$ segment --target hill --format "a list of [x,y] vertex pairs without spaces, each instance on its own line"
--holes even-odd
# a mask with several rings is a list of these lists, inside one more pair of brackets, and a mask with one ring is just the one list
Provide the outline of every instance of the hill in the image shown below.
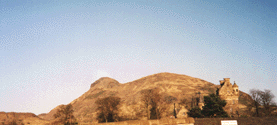
[[[176,74],[172,73],[159,73],[155,74],[141,78],[137,80],[123,84],[111,78],[105,77],[101,78],[93,83],[91,85],[90,89],[78,98],[72,101],[71,103],[73,107],[75,117],[81,122],[91,122],[96,120],[96,108],[95,101],[99,98],[101,98],[114,95],[120,97],[122,101],[120,111],[120,115],[128,119],[132,119],[137,118],[136,113],[140,111],[141,105],[140,99],[141,91],[148,89],[158,89],[163,98],[168,99],[169,103],[166,103],[167,111],[165,112],[165,116],[170,115],[173,109],[173,103],[178,103],[180,100],[185,99],[188,101],[193,97],[197,96],[196,93],[200,92],[202,97],[203,96],[214,93],[219,86],[201,79],[192,77],[185,75]],[[57,107],[49,112],[49,113],[38,116],[48,120],[52,120],[54,115],[58,108]],[[241,100],[247,100],[252,99],[245,93],[241,92],[240,96]],[[241,107],[245,107],[246,101],[244,103],[240,103]],[[180,108],[181,106],[177,104],[177,108]]]
[[1,124],[13,124],[11,123],[16,124],[14,123],[19,124],[44,124],[49,123],[48,121],[40,118],[35,115],[36,114],[30,113],[23,113],[9,112],[5,113],[7,112],[0,112],[0,120]]

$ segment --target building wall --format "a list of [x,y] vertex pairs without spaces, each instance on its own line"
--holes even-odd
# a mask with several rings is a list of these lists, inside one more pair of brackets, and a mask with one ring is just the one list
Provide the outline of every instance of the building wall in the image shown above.
[[224,110],[231,116],[233,116],[237,113],[235,112],[240,110],[239,109],[238,103],[239,95],[238,87],[234,82],[234,84],[233,86],[230,82],[230,79],[228,78],[224,78],[224,80],[220,80],[220,83],[221,87],[219,88],[218,95],[219,95],[221,99],[226,100],[227,103],[225,107],[224,106]]

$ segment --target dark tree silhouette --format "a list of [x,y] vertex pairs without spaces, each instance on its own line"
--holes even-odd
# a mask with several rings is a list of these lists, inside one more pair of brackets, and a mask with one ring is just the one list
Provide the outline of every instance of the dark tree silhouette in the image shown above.
[[162,106],[161,105],[161,95],[160,95],[158,90],[156,89],[149,89],[141,91],[141,98],[140,98],[146,110],[147,114],[147,119],[158,119],[161,117],[160,113],[161,115],[161,110],[163,110]]
[[175,103],[174,102],[174,107],[173,114],[176,119],[177,117],[177,115],[175,107]]
[[98,114],[97,118],[98,122],[113,122],[118,120],[118,107],[120,103],[120,99],[121,100],[119,97],[109,96],[111,97],[101,98],[96,101],[97,106]]
[[256,89],[252,89],[251,88],[250,93],[251,98],[252,96],[253,102],[249,104],[250,108],[254,107],[255,108],[255,112],[256,116],[260,117],[261,116],[266,115],[264,116],[269,116],[271,114],[272,110],[276,109],[272,107],[276,107],[273,105],[276,105],[274,101],[274,97],[275,97],[271,91],[266,89],[263,91]]
[[195,107],[191,109],[190,109],[188,113],[189,116],[195,118],[200,118],[204,117],[202,113],[200,108],[199,107]]
[[228,117],[227,111],[226,113],[223,109],[223,108],[226,104],[226,101],[225,100],[221,100],[219,96],[215,94],[210,94],[209,96],[205,96],[204,99],[205,104],[202,110],[202,114],[206,117]]
[[272,106],[275,105],[274,98],[275,97],[271,91],[272,90],[269,90],[265,89],[264,91],[260,91],[259,95],[260,93],[260,96],[261,102],[265,110],[265,115],[268,116],[270,115]]
[[259,114],[259,107],[261,102],[261,98],[260,95],[261,91],[257,89],[251,89],[250,92],[250,96],[252,97],[253,101],[250,105],[251,109],[253,107],[255,107],[255,109],[257,117],[261,116]]

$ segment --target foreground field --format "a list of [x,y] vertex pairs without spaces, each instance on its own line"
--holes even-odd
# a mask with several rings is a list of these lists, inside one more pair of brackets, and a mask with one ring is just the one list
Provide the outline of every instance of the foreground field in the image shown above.
[[262,117],[264,118],[256,117],[252,117],[248,118],[195,118],[194,121],[195,119],[195,124],[193,125],[221,125],[221,120],[237,120],[238,124],[239,125],[277,125],[277,117]]
[[180,119],[169,119],[151,120],[134,120],[118,122],[104,123],[78,123],[81,125],[221,125],[221,120],[237,120],[238,125],[277,125],[277,117],[262,117],[264,118],[256,117],[251,117],[249,118],[198,118],[192,119],[194,118]]

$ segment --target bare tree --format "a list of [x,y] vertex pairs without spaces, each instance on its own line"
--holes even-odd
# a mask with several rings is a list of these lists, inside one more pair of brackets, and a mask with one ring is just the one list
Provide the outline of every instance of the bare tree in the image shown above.
[[74,111],[72,105],[70,104],[66,105],[62,105],[58,110],[56,114],[54,114],[55,119],[56,118],[60,118],[60,120],[62,123],[67,125],[74,124],[75,121],[76,123],[76,120],[73,114]]
[[141,91],[141,100],[143,104],[145,107],[147,115],[147,119],[159,119],[161,115],[161,112],[164,111],[164,107],[165,108],[160,94],[159,95],[159,90],[157,89],[149,89]]
[[110,97],[102,98],[101,98],[96,101],[98,113],[98,117],[97,118],[99,122],[113,122],[117,120],[118,108],[121,99],[118,97],[112,96],[108,96]]
[[259,117],[259,108],[261,100],[261,99],[260,95],[261,91],[257,89],[250,89],[250,96],[252,97],[253,101],[254,102],[250,104],[251,107],[255,107],[255,109],[257,117]]
[[152,91],[154,90],[148,89],[146,90],[142,90],[141,93],[141,100],[143,104],[145,107],[147,115],[147,119],[150,119],[150,114],[149,110],[151,103],[152,99],[151,94],[152,96]]
[[251,96],[253,100],[252,107],[255,107],[256,111],[256,113],[258,117],[262,115],[260,113],[259,110],[259,106],[262,105],[264,109],[264,113],[266,116],[270,115],[273,105],[275,105],[274,99],[275,97],[271,91],[266,89],[263,91],[256,89],[251,89],[250,92],[250,96]]
[[273,94],[271,91],[272,90],[269,90],[265,89],[265,90],[260,92],[260,96],[261,102],[265,109],[265,115],[268,116],[270,114],[271,110],[270,111],[271,106],[275,104],[274,100],[273,100],[275,96]]

